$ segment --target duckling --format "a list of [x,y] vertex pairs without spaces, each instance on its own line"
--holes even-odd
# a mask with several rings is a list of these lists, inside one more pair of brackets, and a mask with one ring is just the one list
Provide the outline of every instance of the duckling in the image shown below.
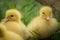
[[11,10],[7,10],[5,15],[5,19],[2,20],[2,21],[8,30],[12,31],[20,35],[25,39],[29,38],[31,34],[27,28],[21,20],[22,17],[20,12],[16,9],[9,9]]
[[15,33],[7,30],[5,26],[6,25],[0,24],[0,40],[24,40],[22,37]]
[[52,8],[48,6],[43,6],[39,11],[40,15],[36,17],[33,19],[32,20],[28,25],[28,29],[34,33],[35,33],[34,38],[36,36],[37,37],[41,39],[42,39],[46,38],[50,36],[56,31],[58,27],[58,23],[56,19],[52,17]]

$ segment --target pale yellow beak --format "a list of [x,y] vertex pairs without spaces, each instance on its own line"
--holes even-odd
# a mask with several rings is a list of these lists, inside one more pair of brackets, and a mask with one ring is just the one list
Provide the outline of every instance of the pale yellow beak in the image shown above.
[[52,19],[48,16],[45,18],[48,20]]
[[7,22],[8,20],[9,19],[5,18],[1,21],[3,22]]

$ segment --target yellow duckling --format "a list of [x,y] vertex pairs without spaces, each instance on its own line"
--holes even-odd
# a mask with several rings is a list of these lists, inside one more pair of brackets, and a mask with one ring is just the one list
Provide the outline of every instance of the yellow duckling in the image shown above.
[[2,24],[0,24],[0,40],[24,40],[22,37],[15,33],[7,30],[5,26]]
[[18,10],[14,9],[11,9],[6,11],[5,19],[4,19],[1,21],[5,23],[4,24],[7,28],[7,29],[16,33],[20,35],[25,39],[29,38],[31,34],[30,33],[27,29],[27,28],[23,23],[21,20],[21,14]]
[[37,36],[37,37],[42,39],[45,38],[46,38],[53,34],[57,29],[58,23],[56,19],[52,17],[52,8],[48,6],[45,6],[41,8],[39,12],[40,14],[41,15],[37,17],[32,20],[28,25],[28,29],[36,34],[35,36]]

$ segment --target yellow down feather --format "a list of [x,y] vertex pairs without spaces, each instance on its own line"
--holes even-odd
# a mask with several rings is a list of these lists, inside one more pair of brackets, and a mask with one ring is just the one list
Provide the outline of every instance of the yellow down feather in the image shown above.
[[22,37],[15,33],[7,30],[5,26],[6,25],[0,24],[0,40],[24,40]]

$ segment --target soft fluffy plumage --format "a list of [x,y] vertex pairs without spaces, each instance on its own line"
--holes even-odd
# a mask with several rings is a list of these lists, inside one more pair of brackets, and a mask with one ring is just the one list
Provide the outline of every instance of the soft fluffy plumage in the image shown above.
[[5,26],[2,24],[0,24],[0,40],[24,40],[22,37],[15,33],[7,30]]
[[2,20],[7,28],[7,29],[16,33],[20,35],[25,39],[27,39],[30,35],[29,29],[28,31],[26,27],[24,24],[21,20],[21,14],[18,10],[14,9],[11,9],[6,11],[5,20]]
[[28,25],[28,29],[36,34],[35,36],[39,37],[40,38],[46,38],[53,34],[57,29],[58,23],[55,18],[52,17],[52,8],[48,6],[45,6],[41,8],[39,12],[40,14],[41,15],[37,17],[32,20]]

